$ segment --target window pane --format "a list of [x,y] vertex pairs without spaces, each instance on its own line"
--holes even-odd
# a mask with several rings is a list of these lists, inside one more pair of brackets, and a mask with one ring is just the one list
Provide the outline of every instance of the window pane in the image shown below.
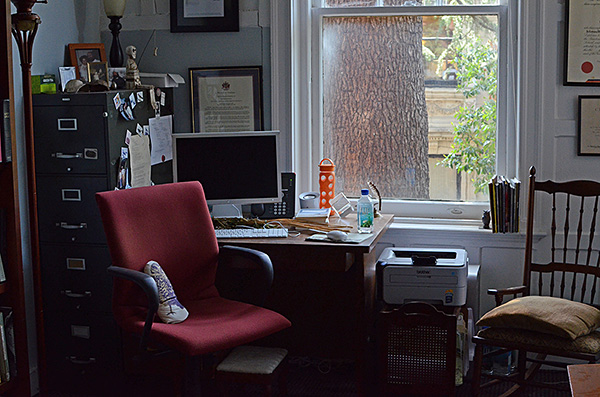
[[323,154],[336,162],[336,188],[350,196],[358,196],[369,180],[373,181],[383,196],[389,198],[477,201],[487,200],[485,182],[495,171],[497,32],[497,18],[488,16],[383,16],[355,17],[324,17],[322,58],[323,74]]
[[460,5],[494,5],[499,4],[499,0],[465,0],[461,1],[451,0],[424,0],[420,1],[412,0],[325,0],[324,4],[327,7],[357,7],[380,6],[391,6],[414,5],[437,6]]

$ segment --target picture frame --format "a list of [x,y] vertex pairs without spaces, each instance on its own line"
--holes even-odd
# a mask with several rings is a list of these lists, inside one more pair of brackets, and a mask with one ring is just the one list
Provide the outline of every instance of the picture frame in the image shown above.
[[596,3],[577,0],[567,0],[565,4],[565,17],[566,21],[565,26],[564,59],[563,85],[600,86],[600,43],[594,33],[600,30],[600,7],[596,7]]
[[578,124],[578,156],[600,156],[600,96],[578,96],[578,111],[579,115]]
[[107,62],[105,49],[103,43],[72,43],[68,45],[69,54],[71,65],[76,67],[76,74],[77,78],[89,82],[88,78],[89,72],[87,64],[91,62]]
[[109,67],[108,69],[109,83],[111,89],[126,89],[126,67],[117,67],[113,68]]
[[240,67],[190,68],[191,105],[192,127],[192,132],[226,132],[259,131],[264,130],[262,94],[262,66],[245,66]]
[[109,77],[108,66],[108,62],[92,62],[88,64],[88,81],[93,83],[99,81],[105,82],[108,87],[110,86]]
[[239,32],[239,0],[170,0],[170,31],[174,33],[181,32]]

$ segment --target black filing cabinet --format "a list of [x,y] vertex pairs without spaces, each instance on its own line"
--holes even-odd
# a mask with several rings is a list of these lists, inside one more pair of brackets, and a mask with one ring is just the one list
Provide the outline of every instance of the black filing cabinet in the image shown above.
[[[126,147],[126,132],[136,133],[137,124],[144,126],[155,113],[150,103],[148,92],[144,90],[144,101],[137,103],[133,110],[134,120],[128,120],[115,106],[113,100],[118,91],[99,93],[34,95],[34,130],[42,288],[48,389],[70,392],[86,392],[113,389],[123,372],[119,332],[111,313],[112,280],[105,271],[111,262],[99,213],[94,196],[96,192],[114,189],[116,185],[121,147]],[[129,98],[132,93],[137,97],[137,91],[119,91],[120,98]]]

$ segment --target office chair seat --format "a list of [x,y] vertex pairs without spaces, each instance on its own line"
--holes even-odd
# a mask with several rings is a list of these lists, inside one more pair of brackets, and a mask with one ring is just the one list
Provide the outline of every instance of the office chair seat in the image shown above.
[[[152,325],[151,336],[152,341],[168,346],[188,356],[196,356],[227,349],[259,339],[289,327],[289,321],[275,312],[252,305],[219,297],[215,297],[207,299],[183,303],[189,312],[189,317],[180,324],[166,324],[157,321]],[[133,313],[131,317],[123,319],[120,323],[124,330],[136,334],[141,334],[143,330],[147,308],[140,308],[137,314]],[[202,334],[202,338],[197,337]]]

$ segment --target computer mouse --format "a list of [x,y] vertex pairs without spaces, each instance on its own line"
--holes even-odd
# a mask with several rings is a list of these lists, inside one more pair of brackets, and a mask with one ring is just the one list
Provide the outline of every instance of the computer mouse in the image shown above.
[[329,239],[335,242],[341,242],[346,241],[348,236],[345,232],[337,230],[334,230],[327,233],[328,240]]

